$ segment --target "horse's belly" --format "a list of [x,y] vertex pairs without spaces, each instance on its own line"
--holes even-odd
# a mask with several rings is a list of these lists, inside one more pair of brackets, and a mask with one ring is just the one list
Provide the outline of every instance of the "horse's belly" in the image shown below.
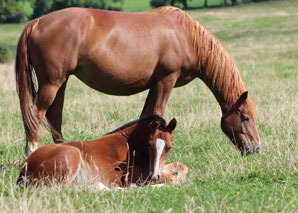
[[94,67],[90,68],[78,69],[74,74],[82,81],[87,85],[96,90],[107,94],[114,95],[125,96],[135,94],[139,92],[143,91],[149,88],[151,83],[150,79],[151,75],[147,73],[149,72],[145,72],[135,73],[138,71],[120,71],[106,70],[104,71]]

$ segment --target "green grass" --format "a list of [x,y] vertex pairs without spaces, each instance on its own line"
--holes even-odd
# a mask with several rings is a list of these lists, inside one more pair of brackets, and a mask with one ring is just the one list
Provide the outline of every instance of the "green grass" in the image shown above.
[[140,0],[138,1],[134,0],[124,0],[123,9],[122,7],[123,11],[132,12],[142,11],[151,9],[150,2],[150,0]]
[[3,48],[8,51],[8,61],[12,61],[15,56],[16,52],[16,50],[17,42],[20,36],[20,33],[23,29],[25,25],[25,23],[20,23],[22,24],[0,24],[0,46],[3,50]]
[[[243,158],[222,132],[220,128],[220,109],[210,90],[199,80],[195,80],[186,86],[174,90],[168,103],[165,117],[168,121],[174,116],[179,122],[174,135],[174,143],[167,161],[181,161],[189,167],[186,184],[161,188],[130,189],[122,191],[97,192],[95,189],[87,187],[19,188],[14,184],[19,172],[19,167],[23,160],[24,142],[24,132],[15,89],[12,63],[0,65],[0,205],[0,212],[138,212],[298,212],[298,206],[298,89],[298,27],[297,22],[298,2],[294,0],[283,0],[225,8],[194,10],[189,12],[214,34],[224,45],[232,56],[241,73],[242,78],[257,107],[257,124],[262,143],[263,153]],[[104,133],[138,117],[141,111],[147,92],[127,97],[109,96],[92,90],[75,78],[71,76],[66,92],[63,122],[63,132],[66,140],[82,140],[100,137]],[[14,45],[24,25],[0,25],[0,43]],[[51,135],[43,128],[40,135],[43,144],[52,143]]]

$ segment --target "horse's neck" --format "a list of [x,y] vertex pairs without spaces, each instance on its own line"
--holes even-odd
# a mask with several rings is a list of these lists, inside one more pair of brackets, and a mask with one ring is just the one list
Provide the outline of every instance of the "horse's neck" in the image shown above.
[[223,113],[226,113],[238,99],[245,90],[244,86],[241,79],[240,74],[232,59],[222,45],[215,39],[217,38],[213,38],[208,51],[207,50],[207,55],[202,54],[199,59],[199,67],[198,69],[200,72],[199,76],[209,88],[212,92],[216,98],[220,106]]

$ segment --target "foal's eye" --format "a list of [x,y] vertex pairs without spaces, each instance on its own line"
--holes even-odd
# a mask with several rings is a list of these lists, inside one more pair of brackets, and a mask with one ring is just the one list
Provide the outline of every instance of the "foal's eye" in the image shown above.
[[165,151],[166,151],[167,154],[170,150],[171,148],[171,147],[167,147]]

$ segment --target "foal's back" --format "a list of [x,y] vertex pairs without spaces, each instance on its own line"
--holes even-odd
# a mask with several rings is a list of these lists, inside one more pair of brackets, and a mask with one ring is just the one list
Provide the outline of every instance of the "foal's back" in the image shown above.
[[31,154],[26,160],[23,167],[18,181],[21,181],[23,176],[29,178],[28,183],[37,185],[41,184],[46,185],[57,182],[59,183],[68,185],[74,182],[78,184],[94,183],[98,182],[102,179],[106,180],[105,185],[109,186],[112,184],[121,184],[117,177],[121,176],[120,172],[113,169],[118,166],[121,162],[125,161],[127,154],[127,149],[126,142],[114,135],[108,135],[92,141],[75,141],[59,144],[52,144],[41,147]]

